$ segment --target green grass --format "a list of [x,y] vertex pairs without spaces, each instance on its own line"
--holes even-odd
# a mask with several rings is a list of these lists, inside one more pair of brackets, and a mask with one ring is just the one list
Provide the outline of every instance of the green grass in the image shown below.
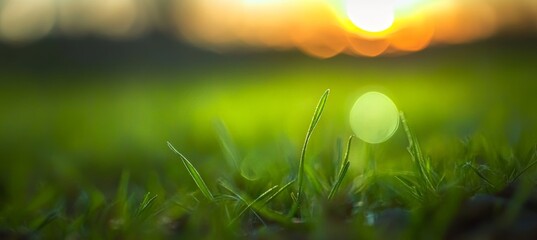
[[[298,161],[298,173],[283,173],[283,179],[270,179],[270,182],[282,182],[297,175],[296,192],[290,189],[282,198],[276,199],[277,196],[291,187],[295,179],[281,187],[267,183],[268,189],[264,190],[256,197],[242,189],[249,189],[247,178],[237,179],[233,181],[218,180],[222,190],[214,197],[195,167],[169,143],[170,148],[179,155],[190,175],[198,187],[199,191],[221,212],[225,212],[220,224],[227,225],[227,230],[239,236],[268,236],[291,237],[286,230],[275,230],[271,227],[276,226],[310,236],[307,231],[320,228],[327,233],[334,226],[319,220],[333,213],[326,212],[329,205],[334,204],[339,207],[346,201],[355,201],[350,203],[353,208],[352,213],[345,213],[335,220],[329,218],[323,221],[354,221],[360,224],[355,235],[373,239],[386,237],[385,233],[375,231],[375,222],[368,223],[368,216],[374,216],[394,206],[387,205],[378,205],[389,201],[398,202],[395,206],[407,208],[416,222],[398,224],[411,224],[409,228],[399,233],[399,237],[405,236],[409,238],[423,237],[432,238],[443,238],[449,226],[449,222],[455,217],[453,206],[458,204],[462,200],[479,193],[494,193],[515,182],[537,163],[535,150],[530,160],[521,169],[513,168],[509,174],[502,162],[489,162],[487,169],[497,175],[503,175],[505,181],[494,184],[471,162],[463,162],[476,154],[483,154],[477,150],[467,152],[460,159],[444,166],[435,166],[430,157],[425,155],[416,136],[411,131],[405,115],[401,113],[402,126],[408,141],[408,152],[414,167],[404,172],[376,171],[367,168],[356,178],[364,180],[359,184],[346,182],[346,193],[338,193],[351,164],[349,159],[353,136],[349,137],[343,157],[339,162],[335,177],[322,178],[330,172],[318,172],[312,171],[305,173],[305,168],[314,164],[306,164],[306,155],[310,138],[319,121],[327,101],[329,89],[322,96],[314,112]],[[528,187],[536,175],[536,171],[531,171],[530,178],[525,178],[522,184],[526,186],[516,193],[518,204],[513,204],[505,210],[503,218],[506,225],[512,224],[517,215],[521,212],[522,203],[529,197]],[[441,206],[445,204],[444,198],[451,199],[448,203],[452,212],[448,212],[438,215],[427,223],[436,227],[431,229],[422,229],[425,220],[431,213],[428,208]],[[232,149],[233,144],[228,132],[220,129],[223,151],[229,155],[237,156],[237,149]],[[198,209],[191,209],[192,214],[205,211]],[[233,171],[222,178],[233,178]],[[231,170],[237,163],[228,161]],[[309,175],[310,182],[304,181],[304,175]],[[295,215],[298,208],[301,214]],[[456,171],[447,171],[453,167]],[[288,214],[285,214],[286,209],[290,209]],[[272,206],[280,206],[273,210]],[[365,206],[355,206],[361,203]]]
[[[358,230],[348,233],[367,238],[384,238],[385,236],[371,219],[387,209],[398,207],[407,209],[414,220],[404,224],[410,224],[401,234],[410,238],[423,236],[441,238],[449,225],[439,226],[430,230],[421,228],[422,222],[431,212],[425,209],[445,204],[442,198],[463,199],[479,193],[492,193],[521,178],[526,182],[537,175],[531,169],[537,162],[534,151],[532,158],[519,167],[507,168],[495,153],[484,152],[497,158],[487,164],[487,170],[497,176],[503,176],[505,181],[496,180],[494,185],[474,163],[465,161],[487,149],[476,149],[467,152],[458,160],[442,166],[434,164],[430,157],[425,155],[416,136],[411,131],[405,115],[401,114],[402,125],[408,141],[409,162],[414,166],[406,171],[391,171],[384,169],[365,169],[356,176],[347,176],[356,180],[352,182],[344,181],[351,163],[352,136],[348,139],[343,157],[337,161],[329,161],[335,171],[327,171],[313,167],[319,159],[305,160],[309,141],[324,109],[328,96],[328,89],[322,96],[314,112],[298,161],[290,164],[296,164],[298,172],[280,172],[280,178],[265,179],[254,182],[240,174],[236,161],[227,161],[226,171],[217,179],[204,180],[194,165],[168,141],[169,148],[179,156],[184,168],[197,187],[177,201],[175,197],[157,202],[158,196],[146,193],[138,205],[128,196],[129,172],[122,173],[116,197],[113,218],[109,221],[110,228],[119,230],[107,237],[132,237],[141,228],[147,228],[147,234],[152,234],[156,231],[166,232],[166,225],[158,221],[158,217],[166,216],[168,211],[178,211],[178,219],[186,218],[189,223],[177,233],[181,236],[219,236],[238,237],[243,236],[290,237],[295,235],[328,234],[335,224],[349,224]],[[237,159],[238,153],[228,132],[220,124],[219,129],[223,154]],[[56,219],[59,213],[54,211],[37,224],[33,232],[37,234]],[[514,204],[506,210],[504,219],[512,222],[520,211],[522,204]],[[427,224],[449,223],[454,213],[437,217]],[[327,210],[338,212],[343,210],[345,204],[350,204],[352,212],[342,212],[335,220]],[[518,197],[519,203],[528,197],[527,190]],[[206,181],[211,182],[218,187],[212,190],[207,186]],[[154,218],[149,220],[138,218],[143,214]],[[104,204],[103,209],[93,210],[107,212],[108,206]],[[323,229],[319,234],[311,229]],[[209,231],[196,232],[208,227]],[[300,209],[300,214],[295,215],[296,209]],[[339,193],[339,187],[346,190]],[[521,164],[511,160],[511,164]],[[199,191],[203,199],[197,197]],[[313,170],[306,173],[308,167]],[[486,139],[481,144],[486,145]]]
[[296,209],[300,209],[301,202],[303,198],[303,188],[305,160],[308,144],[312,135],[313,131],[317,125],[320,119],[326,103],[330,91],[328,88],[321,97],[317,106],[315,109],[310,125],[307,131],[303,146],[301,152],[299,162],[299,166],[297,175],[298,181],[298,190],[294,204],[292,209],[289,214],[291,216],[295,216]]
[[[222,123],[217,125],[223,156],[232,160],[220,163],[218,174],[207,174],[207,170],[199,170],[199,161],[191,162],[168,141],[168,146],[178,157],[179,161],[171,159],[167,167],[180,169],[178,175],[188,174],[191,182],[176,191],[156,194],[134,189],[131,185],[131,172],[125,171],[121,174],[115,198],[111,201],[103,200],[103,193],[94,187],[86,188],[71,200],[53,197],[59,193],[57,188],[45,185],[31,202],[35,214],[44,216],[27,224],[25,220],[32,215],[23,216],[17,209],[4,206],[2,212],[2,235],[13,238],[45,236],[53,238],[64,236],[91,238],[136,238],[141,236],[163,238],[175,236],[182,237],[258,237],[327,236],[340,224],[352,226],[353,230],[345,230],[347,235],[374,239],[386,237],[374,220],[384,211],[397,207],[407,209],[410,218],[400,236],[414,237],[440,238],[446,232],[454,212],[436,215],[429,223],[436,228],[422,229],[423,222],[431,213],[429,209],[446,204],[443,199],[452,199],[448,205],[455,211],[458,202],[479,193],[493,193],[499,191],[512,182],[522,182],[529,187],[537,175],[533,167],[537,163],[536,152],[522,153],[507,149],[513,159],[503,159],[503,153],[490,146],[486,139],[476,137],[459,146],[462,150],[458,156],[443,163],[435,162],[425,154],[416,135],[411,131],[405,115],[401,114],[402,126],[408,141],[408,157],[403,165],[414,165],[406,170],[396,170],[378,167],[356,171],[350,170],[353,154],[357,149],[350,136],[344,149],[336,148],[333,156],[339,156],[332,160],[308,154],[308,145],[327,102],[328,89],[322,96],[316,108],[297,161],[288,161],[290,172],[273,169],[277,176],[260,176],[258,181],[244,177],[239,168],[242,160],[230,133]],[[510,225],[520,212],[522,204],[529,195],[526,187],[516,198],[517,204],[510,205],[504,214],[505,224]],[[163,181],[172,181],[173,175],[159,177],[155,184],[162,189]],[[378,148],[368,147],[368,155],[375,161],[384,161],[375,157]],[[263,166],[270,169],[278,166],[266,161]],[[477,162],[480,155],[487,155],[487,162]],[[525,154],[530,154],[530,158],[514,159]],[[50,202],[56,202],[57,206],[50,206]],[[41,209],[53,209],[47,213]],[[282,158],[274,153],[273,158]]]
[[[366,61],[334,60],[319,62],[278,63],[269,71],[264,67],[240,68],[232,64],[213,71],[177,71],[170,75],[152,72],[146,76],[122,75],[126,79],[207,79],[199,83],[133,81],[129,84],[96,84],[91,82],[64,86],[32,85],[30,79],[14,76],[12,82],[24,82],[28,84],[3,84],[0,97],[3,156],[0,166],[0,238],[24,237],[53,239],[72,238],[91,239],[244,238],[350,237],[368,239],[392,239],[391,233],[406,239],[435,239],[447,235],[466,201],[474,197],[491,196],[517,185],[504,208],[497,208],[498,226],[512,226],[524,212],[526,199],[532,199],[537,173],[536,165],[537,119],[533,104],[534,83],[526,81],[536,73],[530,63],[537,61],[533,55],[520,59],[507,53],[493,53],[480,52],[461,59],[427,58],[423,61],[403,58]],[[351,136],[347,120],[350,107],[362,89],[375,84],[390,92],[403,115],[401,127],[389,142],[370,146]],[[104,73],[95,73],[94,78],[114,78]],[[331,89],[330,96],[321,94],[326,87]],[[386,220],[395,220],[395,225],[386,225]],[[47,78],[65,77],[60,73]]]

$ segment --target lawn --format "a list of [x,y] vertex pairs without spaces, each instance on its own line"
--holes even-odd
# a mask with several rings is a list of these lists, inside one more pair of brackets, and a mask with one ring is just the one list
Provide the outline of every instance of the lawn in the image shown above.
[[[263,53],[228,56],[206,54],[207,61],[158,67],[143,65],[144,61],[122,64],[130,66],[116,69],[81,66],[69,70],[52,64],[51,69],[38,71],[4,69],[0,74],[0,142],[2,149],[0,184],[0,238],[90,239],[203,238],[363,238],[367,239],[504,238],[533,238],[537,236],[536,152],[537,136],[535,104],[537,47],[509,42],[488,42],[469,45],[434,48],[410,55],[369,59],[342,56],[325,60],[314,59],[294,53]],[[406,118],[392,138],[381,144],[368,144],[355,137],[347,147],[348,138],[353,135],[349,122],[350,111],[356,99],[366,91],[379,91],[389,96]],[[327,88],[331,90],[303,156],[304,140],[319,100]],[[339,188],[328,198],[340,174]],[[349,162],[346,174],[341,174],[346,158]],[[170,143],[180,154],[171,150]]]

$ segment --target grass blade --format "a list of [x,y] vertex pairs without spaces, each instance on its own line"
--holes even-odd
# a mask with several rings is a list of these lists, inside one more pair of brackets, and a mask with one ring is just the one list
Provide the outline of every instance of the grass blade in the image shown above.
[[329,191],[328,199],[331,200],[339,188],[343,179],[347,172],[350,165],[350,162],[346,162],[345,164],[338,175],[338,178],[334,184],[330,192]]
[[239,160],[240,158],[239,153],[232,138],[230,133],[225,124],[221,121],[217,121],[215,124],[215,127],[218,133],[219,138],[222,149],[223,150],[226,157],[226,159],[229,165],[234,169],[238,171],[239,169]]
[[420,194],[416,189],[416,188],[411,185],[403,176],[395,176],[395,180],[396,178],[406,189],[408,194],[413,197],[413,198],[419,202],[423,202],[423,198]]
[[323,194],[330,188],[329,183],[330,182],[323,173],[321,173],[311,165],[307,165],[309,166],[305,166],[305,178],[312,188],[313,192],[309,192],[313,194],[314,192],[321,195]]
[[255,204],[257,203],[263,199],[270,193],[279,186],[277,184],[261,194],[255,199],[252,202],[248,203],[246,207],[232,220],[231,219],[230,225],[232,224],[239,218],[248,210]]
[[130,172],[126,170],[124,170],[121,175],[115,199],[116,204],[117,202],[116,211],[117,217],[121,219],[129,219],[129,215],[130,202],[128,198],[128,189],[130,177]]
[[297,206],[292,208],[292,211],[290,215],[294,215],[294,211],[300,207],[300,203],[303,196],[302,189],[303,189],[304,169],[305,156],[308,144],[311,136],[321,116],[325,106],[328,96],[330,92],[330,89],[327,89],[323,94],[320,99],[317,105],[311,121],[310,125],[306,134],[305,140],[302,149],[299,162],[298,177],[298,187],[297,200],[296,202]]
[[[256,211],[252,211],[256,217],[258,217],[262,222],[262,218],[257,214],[259,213],[265,218],[277,222],[282,225],[287,226],[291,226],[293,225],[292,221],[283,215],[268,208],[264,208],[267,202],[283,191],[289,184],[295,181],[292,181],[281,188],[272,195],[262,204],[257,204],[249,206]],[[234,189],[229,183],[221,179],[219,182],[220,186],[221,186],[227,190],[235,196],[235,198],[242,202],[246,205],[250,205],[249,204],[250,199],[246,195],[239,193],[239,191]]]
[[[48,214],[35,228],[34,231],[36,233],[43,229],[46,226],[55,220],[59,218],[60,214],[58,209],[56,209]],[[9,239],[9,234],[8,237]]]
[[180,156],[181,159],[187,170],[198,187],[204,196],[211,201],[214,201],[214,197],[213,195],[203,180],[201,176],[194,166],[191,164],[189,160],[173,147],[173,145],[169,142],[167,142],[168,145],[170,149]]
[[150,197],[150,192],[148,192],[144,197],[143,201],[140,204],[136,212],[136,216],[140,216],[144,211],[151,207],[154,201],[157,197],[157,195]]
[[496,188],[487,177],[484,176],[476,167],[471,164],[468,164],[468,165],[473,171],[478,176],[485,182],[494,189]]
[[125,170],[126,171],[123,171],[120,177],[120,180],[118,188],[116,195],[116,201],[121,203],[127,201],[128,189],[129,182],[130,176],[130,172]]
[[400,116],[402,124],[406,133],[409,144],[407,148],[411,156],[412,160],[415,164],[420,176],[426,183],[428,187],[433,193],[436,192],[436,184],[433,183],[434,172],[430,163],[430,160],[424,156],[422,150],[416,137],[414,136],[409,127],[403,112],[400,112]]
[[350,150],[353,137],[352,135],[351,135],[348,140],[344,157],[344,159],[342,160],[342,164],[339,169],[339,172],[336,179],[335,183],[332,188],[328,196],[328,199],[332,199],[332,198],[338,190],[344,177],[346,174],[350,165],[350,161],[348,161],[349,155]]
[[289,182],[283,186],[277,191],[274,193],[268,198],[264,202],[262,205],[263,206],[267,204],[276,197],[283,191],[288,188],[291,184],[295,182],[295,180],[293,180]]
[[532,167],[537,164],[537,152],[533,154],[532,160],[534,160],[523,169],[514,176],[510,182],[514,182],[518,180],[518,178],[522,175]]
[[346,150],[344,155],[343,160],[341,164],[339,169],[342,170],[346,162],[348,162],[349,155],[352,142],[352,141],[354,137],[352,134],[348,139],[346,147]]

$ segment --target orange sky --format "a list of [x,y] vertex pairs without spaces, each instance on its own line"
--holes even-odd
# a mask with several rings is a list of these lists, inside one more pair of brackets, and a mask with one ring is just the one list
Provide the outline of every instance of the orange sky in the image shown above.
[[[156,29],[176,33],[179,37],[196,46],[221,52],[249,49],[269,49],[276,50],[297,49],[311,56],[326,58],[341,54],[367,56],[418,51],[435,44],[455,44],[484,39],[502,32],[521,32],[534,34],[537,29],[537,0],[318,0],[171,0],[167,1],[147,0],[2,0],[0,4],[0,41],[11,43],[23,43],[35,41],[50,35],[78,36],[95,35],[107,38],[127,38],[137,36]],[[367,29],[383,29],[387,22],[390,27],[373,33]],[[379,3],[386,4],[387,8],[379,7]]]
[[534,31],[537,21],[537,1],[529,0],[391,0],[394,7],[395,20],[389,29],[378,32],[368,32],[355,25],[346,8],[346,1],[368,1],[366,0],[299,0],[292,1],[272,0],[191,0],[178,2],[175,17],[179,31],[184,38],[196,45],[219,51],[227,51],[246,47],[253,48],[291,49],[296,48],[309,55],[322,58],[328,58],[341,53],[364,56],[377,56],[383,54],[418,51],[434,44],[455,44],[487,38],[506,28],[522,28],[526,32],[528,27],[534,26],[528,31]]

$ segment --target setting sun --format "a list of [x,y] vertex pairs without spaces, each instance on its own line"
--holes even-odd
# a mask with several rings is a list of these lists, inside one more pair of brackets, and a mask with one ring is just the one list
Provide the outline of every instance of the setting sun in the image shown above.
[[395,17],[395,5],[393,0],[370,1],[366,0],[347,0],[346,5],[346,13],[349,18],[354,25],[363,30],[370,32],[380,32],[385,30],[389,28],[393,24]]

